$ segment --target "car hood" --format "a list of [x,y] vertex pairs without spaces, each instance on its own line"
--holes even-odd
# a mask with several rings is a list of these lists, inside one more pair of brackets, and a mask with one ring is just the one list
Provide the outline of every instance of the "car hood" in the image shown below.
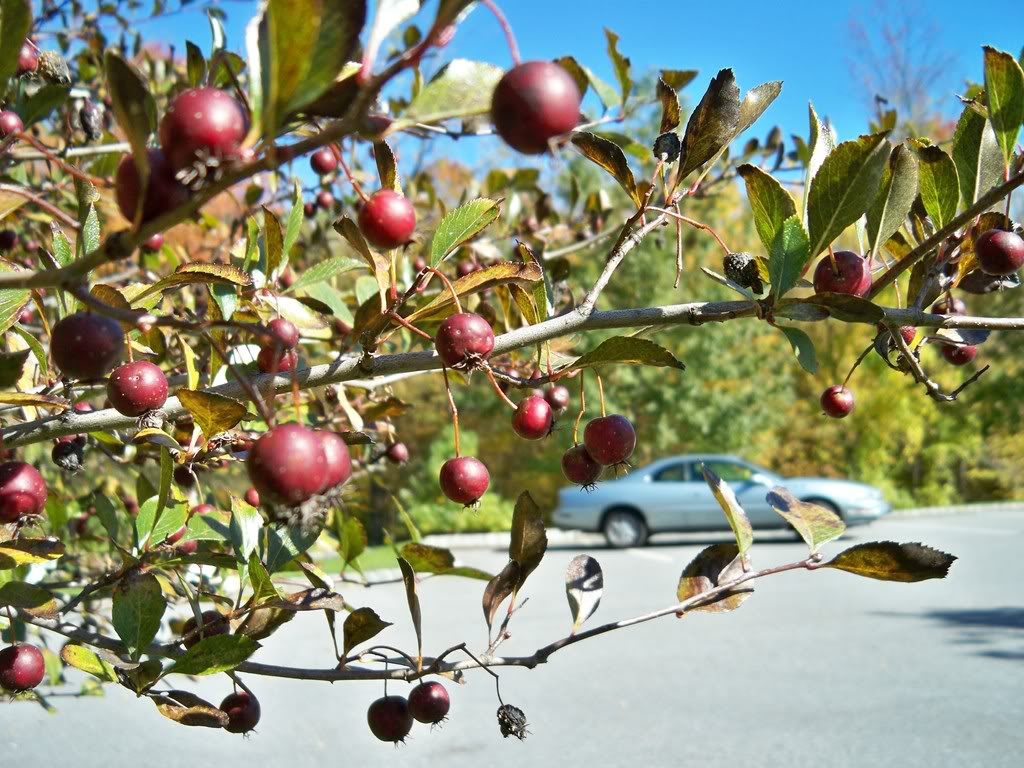
[[828,489],[838,493],[842,492],[853,495],[876,496],[883,496],[882,491],[876,487],[869,484],[835,478],[817,477],[794,477],[784,479],[783,484],[793,492],[798,494],[801,489]]

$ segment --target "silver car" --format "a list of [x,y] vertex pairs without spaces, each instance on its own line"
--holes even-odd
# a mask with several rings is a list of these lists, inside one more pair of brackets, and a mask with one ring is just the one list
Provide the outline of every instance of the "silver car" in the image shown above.
[[892,508],[878,488],[861,483],[825,478],[786,478],[732,455],[684,455],[661,460],[614,480],[601,482],[590,492],[575,486],[560,490],[558,506],[552,517],[556,528],[603,532],[612,547],[642,546],[650,534],[674,531],[708,531],[728,529],[728,522],[701,473],[702,463],[728,483],[755,528],[784,529],[790,526],[766,502],[767,491],[776,486],[785,486],[797,499],[816,503],[838,514],[848,526],[867,523],[888,513]]

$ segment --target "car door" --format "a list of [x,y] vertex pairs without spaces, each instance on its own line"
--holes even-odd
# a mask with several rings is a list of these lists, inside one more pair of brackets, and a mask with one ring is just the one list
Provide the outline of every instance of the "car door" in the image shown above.
[[712,492],[703,477],[700,461],[687,461],[685,470],[686,482],[680,483],[679,494],[679,502],[681,509],[681,519],[680,528],[688,530],[698,530],[703,531],[720,529],[729,526]]
[[[777,515],[765,499],[770,488],[760,481],[760,476],[755,469],[745,463],[720,459],[703,463],[707,467],[727,483],[736,495],[737,500],[746,513],[753,527],[761,527],[777,524],[779,519]],[[713,495],[709,493],[716,510],[721,515],[721,509]]]
[[658,469],[651,474],[643,490],[644,497],[642,501],[637,499],[645,514],[649,529],[653,531],[663,531],[678,530],[683,527],[682,517],[683,499],[686,495],[689,466],[687,462],[672,462]]

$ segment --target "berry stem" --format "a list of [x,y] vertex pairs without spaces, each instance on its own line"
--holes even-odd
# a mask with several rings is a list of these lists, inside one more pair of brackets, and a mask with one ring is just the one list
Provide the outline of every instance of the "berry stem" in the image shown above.
[[78,222],[56,206],[41,197],[26,189],[20,186],[12,184],[0,184],[0,192],[6,192],[24,198],[55,218],[68,227],[77,231],[80,227]]
[[430,334],[418,328],[404,318],[397,314],[397,312],[392,315],[392,319],[398,324],[416,334],[426,339],[431,340],[433,339]]
[[483,368],[485,374],[493,386],[500,399],[504,401],[509,406],[514,410],[518,409],[516,405],[501,389],[489,365],[488,365]]
[[343,154],[338,146],[332,143],[328,146],[334,155],[348,180],[364,205],[368,201],[368,197],[362,189],[357,181],[348,165],[344,159]]
[[[675,226],[676,254],[676,273],[673,288],[678,289],[684,269],[682,223],[679,219],[675,219]],[[675,203],[674,209],[677,215],[682,216],[679,204]]]
[[290,373],[293,405],[295,413],[295,418],[297,423],[302,423],[301,408],[302,403],[301,396],[301,390],[298,379],[297,372],[297,365],[293,365]]
[[[860,354],[843,381],[842,386],[845,389],[853,374],[867,356],[874,348],[874,344],[872,343]],[[899,334],[899,331],[893,331],[887,328],[887,332],[893,335]]]
[[53,153],[51,149],[27,132],[21,132],[16,134],[17,139],[31,145],[49,161],[59,166],[63,171],[76,178],[98,187],[112,187],[113,183],[109,180],[89,175],[76,167],[68,163],[60,157]]
[[493,0],[481,0],[481,4],[485,6],[496,18],[505,36],[510,52],[513,63],[517,67],[521,62],[520,54],[514,34],[509,23],[501,10]]
[[453,300],[456,312],[461,314],[463,311],[458,294],[448,277],[434,267],[428,267],[427,271],[438,276],[452,295]]
[[[732,252],[721,237],[711,226],[682,215],[674,211],[653,206],[649,206],[646,210],[657,212],[668,216],[676,220],[689,225],[697,229],[705,231],[712,235],[727,255]],[[675,207],[678,211],[678,202]]]
[[460,438],[458,416],[458,410],[451,390],[448,376],[447,367],[442,367],[442,372],[446,391],[452,416],[454,439],[454,449],[456,458],[460,457]]
[[230,357],[226,351],[208,331],[204,331],[202,335],[221,359],[228,367],[232,375],[255,405],[260,416],[269,427],[273,422],[273,411],[269,409],[262,396],[249,380],[237,367],[234,363],[230,362]]
[[833,274],[838,277],[840,275],[840,271],[837,263],[832,245],[829,245],[828,250],[828,256]]
[[604,392],[602,379],[601,379],[600,375],[595,373],[599,394],[599,398],[600,412],[602,417],[606,416],[606,408]]
[[581,370],[579,375],[580,383],[580,408],[574,423],[573,430],[573,442],[574,446],[579,444],[578,437],[578,430],[582,419],[585,413],[586,405],[584,378],[585,371]]

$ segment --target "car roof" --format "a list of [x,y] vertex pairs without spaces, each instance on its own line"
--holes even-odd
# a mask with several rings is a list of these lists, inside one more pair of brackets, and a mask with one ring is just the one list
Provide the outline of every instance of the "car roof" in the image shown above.
[[751,467],[763,468],[753,462],[738,456],[730,454],[692,453],[666,457],[658,460],[641,468],[640,472],[644,474],[655,471],[672,464],[687,462],[713,462],[720,461],[730,463],[736,463]]

